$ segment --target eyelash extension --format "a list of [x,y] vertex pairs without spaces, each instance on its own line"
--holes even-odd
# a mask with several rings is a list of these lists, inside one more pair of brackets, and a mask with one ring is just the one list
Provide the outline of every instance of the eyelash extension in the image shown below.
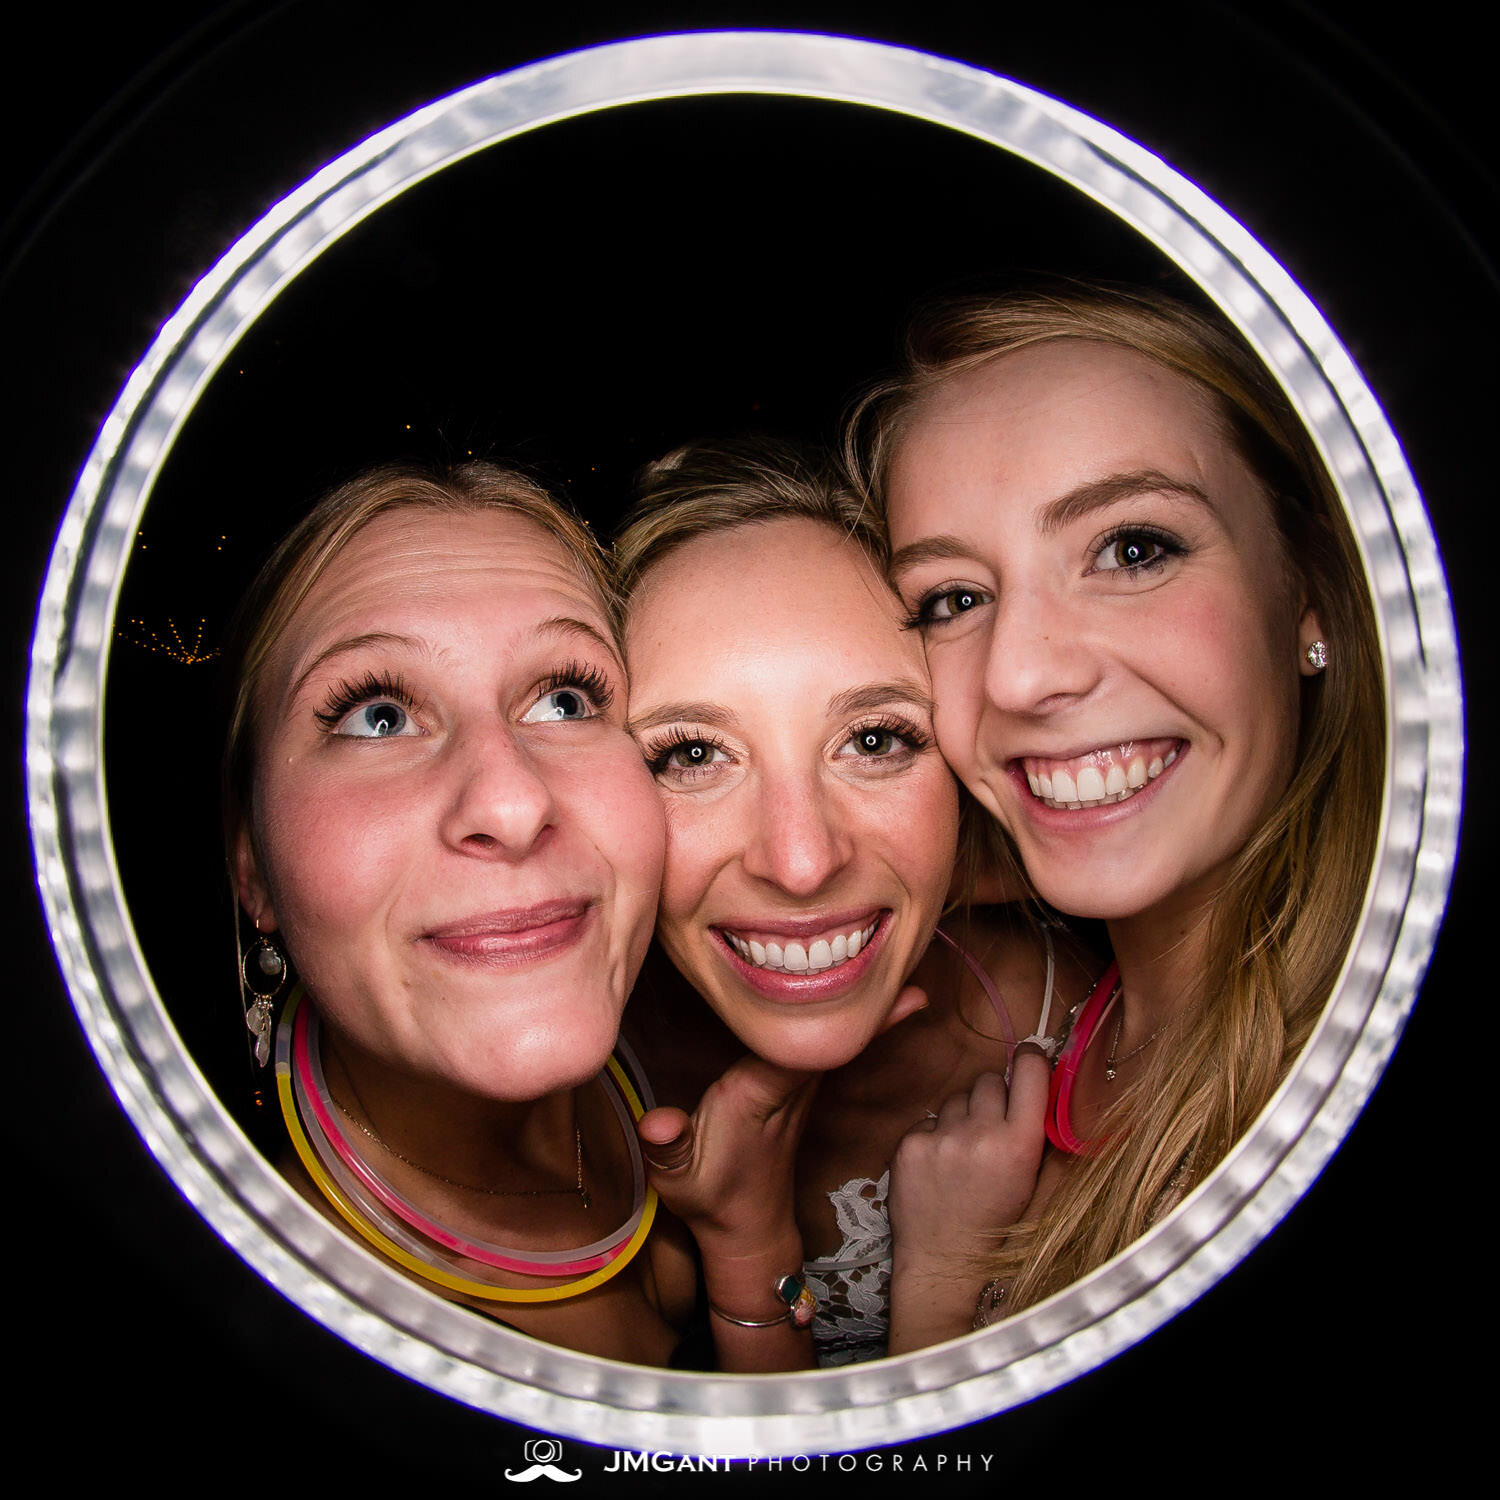
[[542,680],[536,688],[537,697],[563,689],[578,689],[584,692],[600,712],[608,710],[614,699],[614,692],[603,670],[595,665],[572,659],[565,663]]
[[1188,550],[1178,538],[1156,526],[1147,524],[1123,524],[1110,530],[1093,545],[1092,553],[1096,559],[1123,538],[1141,538],[1154,544],[1161,550],[1157,556],[1140,563],[1109,570],[1135,575],[1162,565],[1168,558],[1184,554]]
[[711,734],[690,731],[686,728],[680,727],[669,732],[665,737],[642,746],[648,768],[653,775],[658,775],[667,769],[667,760],[674,751],[687,745],[702,744],[720,752],[725,748],[722,740]]
[[390,701],[398,704],[410,713],[416,713],[418,706],[410,690],[399,675],[372,671],[359,680],[345,680],[334,687],[324,708],[315,712],[315,717],[327,730],[332,731],[357,707],[373,701]]
[[930,748],[935,741],[930,734],[909,720],[893,714],[888,714],[850,726],[845,735],[844,742],[853,739],[863,732],[872,731],[890,733],[916,753]]

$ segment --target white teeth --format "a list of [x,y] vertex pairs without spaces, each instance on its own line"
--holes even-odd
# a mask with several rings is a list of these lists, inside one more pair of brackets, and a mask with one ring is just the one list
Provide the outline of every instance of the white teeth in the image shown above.
[[1080,802],[1100,801],[1106,796],[1105,780],[1096,767],[1086,766],[1081,768],[1077,778],[1077,797]]
[[838,935],[831,941],[819,938],[806,948],[798,942],[789,942],[783,947],[773,942],[762,945],[757,941],[744,939],[726,929],[724,934],[733,949],[741,958],[757,967],[799,974],[816,974],[837,966],[857,956],[873,934],[878,924],[878,918],[864,929]]
[[1179,752],[1175,746],[1163,756],[1152,757],[1148,763],[1143,756],[1135,755],[1124,768],[1112,757],[1103,772],[1094,764],[1082,765],[1075,774],[1065,769],[1056,769],[1050,772],[1025,773],[1033,794],[1053,808],[1071,810],[1126,801],[1176,762]]

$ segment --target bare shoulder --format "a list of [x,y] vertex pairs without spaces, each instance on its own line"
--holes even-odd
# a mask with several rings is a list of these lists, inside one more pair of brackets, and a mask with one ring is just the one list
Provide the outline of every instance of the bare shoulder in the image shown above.
[[1053,1034],[1066,1011],[1087,994],[1105,962],[1065,925],[1047,924],[1019,903],[971,908],[944,918],[943,929],[987,974],[1005,1006],[1017,1037],[1038,1031],[1051,975],[1051,1004],[1046,1029]]

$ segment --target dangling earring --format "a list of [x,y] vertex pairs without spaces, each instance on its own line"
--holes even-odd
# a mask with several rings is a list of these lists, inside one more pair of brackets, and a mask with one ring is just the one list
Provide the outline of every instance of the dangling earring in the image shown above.
[[1315,639],[1310,643],[1305,652],[1305,659],[1314,672],[1322,672],[1328,665],[1328,652],[1325,642],[1320,639]]
[[245,1024],[248,1031],[254,1038],[254,1054],[258,1068],[264,1068],[269,1061],[271,1048],[273,1002],[286,979],[287,965],[285,957],[269,936],[261,934],[256,920],[257,940],[241,957],[240,972]]

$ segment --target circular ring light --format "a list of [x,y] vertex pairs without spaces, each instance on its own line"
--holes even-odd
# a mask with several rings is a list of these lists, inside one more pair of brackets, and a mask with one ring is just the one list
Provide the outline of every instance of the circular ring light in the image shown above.
[[[580,51],[490,79],[420,110],[340,157],[265,214],[196,286],[130,376],[86,463],[57,535],[32,646],[27,728],[28,793],[38,874],[55,948],[88,1038],[118,1097],[154,1155],[206,1220],[255,1269],[313,1317],[375,1358],[442,1393],[527,1426],[622,1447],[735,1456],[849,1450],[945,1430],[1035,1398],[1143,1338],[1236,1265],[1308,1187],[1350,1127],[1391,1053],[1431,951],[1455,857],[1462,760],[1461,697],[1455,633],[1434,537],[1396,439],[1359,371],[1308,297],[1243,227],[1160,159],[1101,123],[1006,79],[935,56],[851,39],[770,33],[672,35]],[[237,1130],[178,1041],[135,941],[113,854],[101,759],[103,686],[116,603],[132,540],[164,460],[222,361],[274,298],[342,234],[419,182],[477,151],[550,123],[635,102],[732,93],[795,96],[891,110],[964,132],[1042,167],[1121,217],[1184,269],[1244,333],[1284,388],[1332,472],[1362,549],[1384,647],[1390,733],[1381,843],[1364,914],[1336,992],[1298,1064],[1253,1129],[1184,1204],[1120,1257],[1065,1292],[984,1333],[894,1360],[785,1378],[705,1376],[628,1366],[533,1342],[441,1300],[379,1263],[312,1211]]]

